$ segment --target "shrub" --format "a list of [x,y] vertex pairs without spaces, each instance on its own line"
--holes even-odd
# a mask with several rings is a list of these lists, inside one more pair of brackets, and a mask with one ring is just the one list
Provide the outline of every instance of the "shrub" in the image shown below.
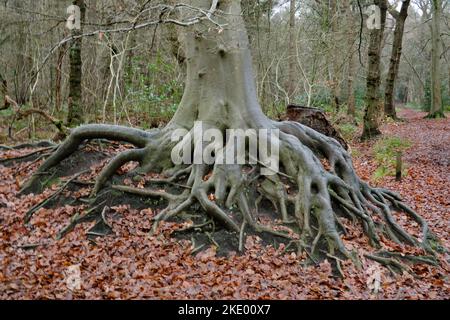
[[347,123],[343,124],[337,125],[340,132],[346,141],[351,141],[354,137],[358,129],[358,127],[352,124]]

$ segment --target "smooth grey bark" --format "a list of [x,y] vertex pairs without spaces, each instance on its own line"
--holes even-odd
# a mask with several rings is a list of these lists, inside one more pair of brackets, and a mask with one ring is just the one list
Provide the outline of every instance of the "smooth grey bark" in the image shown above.
[[[193,127],[194,121],[199,120],[205,121],[219,128],[240,128],[259,127],[265,125],[270,126],[269,121],[264,115],[257,99],[251,55],[245,25],[242,17],[231,17],[224,21],[227,25],[223,31],[202,25],[197,25],[182,31],[181,38],[186,52],[187,74],[184,93],[178,109],[168,127],[175,126],[189,128]],[[218,3],[235,13],[240,14],[240,7],[238,1],[222,1]],[[207,7],[210,1],[198,0],[192,2],[192,6]]]

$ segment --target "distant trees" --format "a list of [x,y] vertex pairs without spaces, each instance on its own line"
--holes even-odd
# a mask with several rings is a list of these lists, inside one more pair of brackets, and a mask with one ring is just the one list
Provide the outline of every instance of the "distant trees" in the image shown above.
[[[375,1],[387,6],[391,16],[382,35],[379,30],[360,29],[361,18],[357,0],[241,0],[244,22],[248,31],[255,73],[257,95],[265,112],[275,118],[281,116],[288,102],[318,107],[335,112],[347,113],[349,117],[339,114],[339,123],[360,121],[361,108],[365,106],[364,133],[366,137],[377,135],[377,129],[383,114],[395,118],[395,101],[430,107],[433,90],[433,113],[447,103],[447,66],[439,58],[449,62],[450,55],[447,19],[450,7],[441,0],[435,15],[431,0],[404,0],[395,7],[393,0]],[[140,12],[142,5],[158,8],[183,3],[178,0],[163,1],[153,0],[146,4],[146,0],[79,0],[66,2],[41,0],[9,0],[0,4],[0,69],[8,87],[8,96],[23,108],[38,108],[64,121],[69,127],[90,121],[98,121],[141,124],[149,122],[138,115],[143,111],[152,117],[170,117],[175,111],[182,93],[187,56],[176,33],[182,27],[164,23],[126,32],[103,32],[94,36],[79,38],[49,51],[64,38],[97,30],[119,29],[136,19],[137,23],[159,19],[159,10]],[[64,26],[67,18],[66,7],[73,2],[81,8],[82,30],[70,30]],[[177,18],[181,9],[163,11],[163,18]],[[363,13],[373,1],[361,0],[361,8]],[[429,94],[429,103],[423,104],[424,94]],[[9,123],[4,116],[0,123],[3,127]],[[431,40],[432,24],[435,37]]]

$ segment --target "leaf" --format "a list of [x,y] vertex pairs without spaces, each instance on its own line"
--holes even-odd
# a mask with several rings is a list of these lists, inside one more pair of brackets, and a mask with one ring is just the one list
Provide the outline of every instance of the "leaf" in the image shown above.
[[381,278],[382,270],[381,270],[379,265],[373,265],[365,272],[369,275],[366,281],[367,286],[372,292],[376,294],[380,291],[381,285]]

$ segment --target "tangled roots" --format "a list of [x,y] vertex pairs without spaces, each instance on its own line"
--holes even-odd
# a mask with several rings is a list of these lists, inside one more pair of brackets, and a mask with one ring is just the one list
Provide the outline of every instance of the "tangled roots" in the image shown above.
[[[341,256],[357,262],[356,256],[345,247],[342,237],[347,231],[341,219],[346,218],[361,225],[372,246],[381,248],[381,238],[385,237],[397,243],[423,248],[424,256],[414,258],[421,262],[436,263],[434,235],[430,231],[425,220],[403,202],[400,196],[392,191],[371,187],[356,175],[349,154],[337,141],[296,122],[274,123],[272,125],[280,130],[280,170],[273,175],[264,176],[260,173],[264,164],[250,165],[199,164],[174,166],[170,160],[170,154],[173,147],[170,137],[172,131],[168,129],[145,131],[118,126],[104,125],[88,125],[77,128],[71,134],[45,162],[24,186],[23,192],[33,191],[43,175],[77,150],[84,141],[91,139],[106,139],[131,143],[135,148],[123,152],[114,157],[103,169],[97,178],[92,193],[93,197],[107,186],[118,169],[128,161],[136,161],[140,165],[132,172],[137,176],[152,172],[161,172],[164,178],[149,180],[145,188],[139,188],[114,184],[111,189],[143,197],[166,199],[167,206],[154,217],[154,229],[162,221],[175,217],[196,203],[200,204],[208,216],[239,236],[239,248],[242,249],[246,228],[251,228],[253,232],[268,234],[286,239],[290,245],[296,244],[299,251],[305,251],[312,260],[324,255],[331,257]],[[259,222],[261,203],[271,203],[279,215],[280,224],[290,232],[277,230],[276,226],[269,226]],[[421,227],[421,238],[410,234],[396,222],[394,212],[403,212]],[[396,254],[381,252],[368,257],[393,269],[403,270]],[[69,229],[84,219],[84,215],[72,219]],[[150,188],[156,184],[164,188]]]

